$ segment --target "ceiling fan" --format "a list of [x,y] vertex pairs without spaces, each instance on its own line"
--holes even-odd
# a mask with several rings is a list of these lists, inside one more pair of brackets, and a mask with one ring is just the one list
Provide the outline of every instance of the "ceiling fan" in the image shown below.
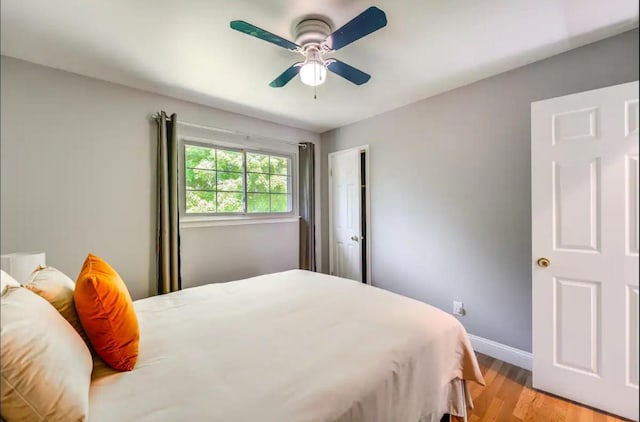
[[330,58],[325,59],[324,55],[338,50],[386,26],[387,22],[385,13],[376,7],[370,7],[364,11],[340,28],[332,32],[331,26],[326,19],[316,18],[305,19],[296,25],[295,32],[295,43],[241,20],[230,21],[230,28],[266,41],[304,56],[304,61],[295,63],[270,83],[270,87],[283,87],[299,73],[302,83],[311,86],[316,86],[325,82],[328,70],[344,78],[357,85],[362,85],[370,79],[370,75],[336,59]]

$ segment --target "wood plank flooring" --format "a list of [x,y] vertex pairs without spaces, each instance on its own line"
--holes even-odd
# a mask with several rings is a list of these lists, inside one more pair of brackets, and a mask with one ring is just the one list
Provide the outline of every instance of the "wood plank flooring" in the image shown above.
[[[533,389],[531,382],[531,372],[482,354],[477,353],[479,363],[486,382],[484,387],[472,382],[468,384],[475,408],[468,415],[468,422],[506,422],[510,421],[527,422],[531,421],[552,422],[618,422],[627,420],[598,411]],[[460,422],[464,419],[453,417],[452,421]]]

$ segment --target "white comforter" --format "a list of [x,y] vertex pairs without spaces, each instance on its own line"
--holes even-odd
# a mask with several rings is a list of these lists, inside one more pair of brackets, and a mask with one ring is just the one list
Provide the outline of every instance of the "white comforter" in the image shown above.
[[208,285],[135,302],[141,333],[139,360],[133,372],[117,373],[99,365],[95,367],[90,393],[90,422],[164,421],[277,422],[338,421],[385,422],[413,422],[437,420],[445,412],[460,413],[460,379],[484,382],[464,328],[451,316],[429,305],[376,288],[336,277],[296,270],[227,283]]

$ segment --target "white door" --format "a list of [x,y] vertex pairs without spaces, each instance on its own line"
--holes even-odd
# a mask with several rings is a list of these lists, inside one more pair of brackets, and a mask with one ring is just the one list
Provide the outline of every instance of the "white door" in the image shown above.
[[638,82],[625,84],[538,102],[532,104],[532,222],[533,284],[533,387],[634,420],[638,418],[638,241]]
[[362,235],[361,230],[361,195],[360,152],[358,148],[330,154],[329,161],[330,231],[331,252],[330,261],[330,272],[334,275],[355,280],[362,281],[361,246]]

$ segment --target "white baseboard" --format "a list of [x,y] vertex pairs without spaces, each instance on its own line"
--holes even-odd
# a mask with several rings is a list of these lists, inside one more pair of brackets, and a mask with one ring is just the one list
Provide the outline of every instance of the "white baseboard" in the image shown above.
[[469,334],[468,336],[473,347],[476,352],[479,352],[497,359],[525,369],[532,370],[532,354],[485,338]]

